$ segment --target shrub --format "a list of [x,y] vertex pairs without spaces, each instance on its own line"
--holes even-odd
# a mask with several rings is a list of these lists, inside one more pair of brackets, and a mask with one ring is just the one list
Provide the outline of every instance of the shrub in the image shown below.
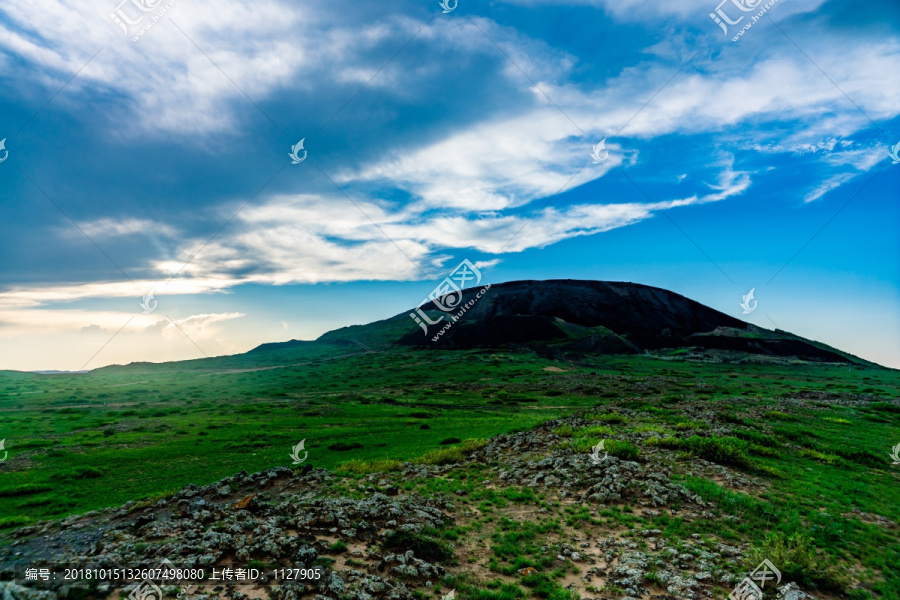
[[652,438],[646,443],[667,448],[686,452],[718,464],[750,468],[752,463],[747,453],[748,444],[744,441],[729,437],[715,438],[711,437],[707,438],[693,436],[687,439],[674,437],[662,438]]
[[455,463],[463,461],[466,455],[483,447],[487,444],[487,440],[467,439],[459,446],[455,446],[433,450],[424,454],[417,462],[432,465],[443,465]]
[[563,425],[551,431],[556,435],[563,437],[570,437],[574,434],[574,430],[572,426],[568,425]]
[[775,427],[772,431],[777,435],[801,445],[808,445],[814,443],[810,440],[813,438],[820,439],[821,436],[813,432],[804,429],[792,430]]
[[58,477],[61,479],[94,479],[103,477],[103,472],[97,468],[85,466],[77,467],[59,473]]
[[753,471],[757,473],[757,474],[766,475],[780,479],[785,479],[786,477],[782,472],[777,469],[764,465],[758,464],[753,467]]
[[486,583],[490,590],[473,588],[465,593],[465,597],[469,600],[520,600],[525,598],[526,594],[517,586],[513,584],[503,583],[496,581]]
[[843,592],[848,583],[847,576],[831,565],[827,565],[816,553],[810,536],[800,532],[787,535],[781,532],[768,534],[761,547],[753,550],[748,557],[747,564],[752,570],[766,558],[778,567],[784,578],[797,582],[803,587],[814,587],[835,592]]
[[882,467],[886,465],[887,460],[882,458],[878,455],[866,450],[860,451],[849,451],[837,449],[836,454],[845,459],[856,463],[865,466],[877,468]]
[[347,444],[343,442],[339,442],[328,446],[328,450],[341,451],[347,451],[360,448],[364,446],[357,442]]
[[434,561],[443,562],[453,558],[453,551],[446,543],[432,538],[421,533],[407,530],[399,530],[393,532],[384,539],[383,546],[387,549],[403,551],[412,550],[417,558],[432,562]]
[[838,460],[837,456],[825,453],[814,449],[806,448],[802,448],[800,452],[801,456],[807,457],[827,464],[834,464]]
[[334,553],[342,552],[347,550],[347,544],[341,540],[336,540],[329,548],[330,552],[336,552]]
[[598,437],[614,433],[614,429],[607,426],[593,426],[580,429],[574,431],[574,436],[579,438],[590,437]]
[[379,459],[368,461],[353,459],[338,466],[336,470],[339,472],[350,473],[360,475],[366,475],[371,473],[380,472],[399,471],[402,467],[402,462],[394,459]]
[[627,417],[617,413],[596,413],[594,414],[586,415],[587,420],[594,420],[610,424],[619,424],[627,421]]
[[441,445],[446,445],[460,443],[462,440],[458,438],[452,437],[450,438],[446,438],[438,443]]
[[612,455],[624,460],[637,460],[640,454],[640,450],[627,441],[611,440],[605,443],[605,449],[608,454]]
[[781,411],[773,410],[765,413],[765,417],[777,420],[788,421],[799,421],[800,419],[793,415]]
[[750,430],[734,430],[732,433],[733,436],[746,441],[762,445],[780,446],[780,443],[773,437]]
[[719,414],[718,419],[724,422],[746,426],[750,426],[750,423],[744,419],[735,415],[728,413],[724,413],[720,415]]
[[680,422],[675,425],[674,428],[679,431],[684,431],[694,429],[707,429],[710,427],[706,424],[693,421],[683,421],[685,422]]
[[0,517],[0,529],[18,528],[27,525],[31,522],[27,517],[21,516],[13,516],[9,517]]
[[5,497],[17,497],[37,494],[45,492],[52,491],[53,487],[46,485],[25,484],[4,489],[0,489],[0,498]]
[[636,433],[665,433],[665,429],[661,426],[657,425],[644,425],[635,428],[632,430]]

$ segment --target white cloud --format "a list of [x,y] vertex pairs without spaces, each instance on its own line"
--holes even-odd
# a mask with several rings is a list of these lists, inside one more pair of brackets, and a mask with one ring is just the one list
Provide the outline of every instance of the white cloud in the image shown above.
[[809,203],[817,200],[829,192],[839,187],[854,178],[857,175],[849,173],[842,173],[830,177],[807,194],[804,198],[804,203]]
[[[162,292],[159,281],[17,287],[0,293],[0,322],[8,326],[27,321],[35,326],[50,304],[94,298],[136,298],[156,287],[157,295],[223,292],[239,284],[418,279],[435,272],[447,259],[447,249],[473,249],[488,253],[517,252],[637,223],[663,210],[726,199],[743,193],[751,183],[749,174],[720,162],[720,181],[707,192],[671,200],[584,203],[539,209],[535,202],[600,178],[614,170],[646,165],[635,147],[667,135],[702,135],[762,154],[785,151],[813,154],[829,167],[849,165],[861,173],[884,159],[880,149],[856,147],[845,139],[877,121],[896,117],[900,103],[900,78],[885,78],[883,73],[900,72],[900,41],[859,39],[838,45],[827,37],[807,49],[840,90],[800,53],[767,47],[737,60],[697,60],[662,89],[680,65],[686,42],[676,37],[646,50],[639,62],[622,66],[614,77],[590,84],[570,77],[579,59],[482,17],[474,21],[538,84],[533,86],[469,21],[458,20],[425,27],[420,36],[463,61],[490,56],[519,95],[502,111],[460,121],[448,132],[425,131],[419,141],[391,146],[370,161],[335,167],[336,178],[380,229],[342,196],[333,194],[263,195],[238,215],[225,238],[184,240],[176,256],[198,256]],[[74,81],[59,103],[76,102],[78,88],[95,87],[130,99],[115,117],[118,135],[133,136],[155,132],[189,142],[197,135],[233,130],[235,105],[254,112],[229,78],[261,103],[289,85],[301,88],[354,86],[368,81],[381,65],[367,55],[373,48],[405,41],[423,24],[407,16],[387,15],[375,22],[348,22],[338,11],[277,2],[214,4],[208,0],[177,3],[170,15],[228,77],[165,19],[136,45],[124,39],[106,14],[114,7],[81,1],[9,0],[2,10],[17,29],[0,26],[0,48],[23,59],[51,90],[66,80],[101,46],[107,47]],[[644,19],[651,10],[665,16],[705,19],[712,6],[705,0],[679,0],[661,3],[644,0],[595,0],[617,18]],[[104,238],[155,234],[173,239],[179,232],[146,219],[99,217],[80,225],[90,237]],[[445,67],[427,62],[409,72],[383,71],[371,85],[410,99],[417,85]],[[93,317],[75,312],[64,325],[115,327],[114,311]],[[849,180],[853,174],[834,174],[805,197],[809,203]],[[398,188],[413,198],[403,205],[382,201],[373,190]],[[590,164],[590,146],[606,136],[610,157],[601,165]],[[164,280],[184,263],[169,259],[150,263]],[[216,322],[199,316],[185,325],[203,330]],[[437,118],[424,126],[440,130],[448,125]],[[707,170],[708,156],[688,159]],[[220,212],[233,214],[233,206],[223,201]],[[39,34],[31,15],[42,14]],[[548,101],[538,86],[565,112]]]
[[[546,4],[557,6],[594,6],[605,10],[619,20],[651,22],[659,26],[659,20],[671,17],[698,22],[702,25],[709,20],[708,14],[716,9],[721,0],[669,0],[661,2],[656,0],[507,0],[504,3],[525,6],[536,6]],[[814,11],[826,1],[824,0],[807,0],[799,2],[775,4],[778,10],[773,10],[780,18],[793,14]]]
[[178,232],[168,225],[147,219],[133,218],[116,219],[112,218],[103,218],[87,223],[79,224],[80,232],[68,226],[64,228],[66,235],[85,235],[92,239],[99,239],[137,234],[156,236],[175,237]]
[[162,331],[163,336],[175,337],[186,335],[191,339],[196,341],[211,338],[220,333],[220,329],[214,326],[218,323],[244,317],[244,313],[216,313],[192,315],[188,317],[171,321],[167,321]]

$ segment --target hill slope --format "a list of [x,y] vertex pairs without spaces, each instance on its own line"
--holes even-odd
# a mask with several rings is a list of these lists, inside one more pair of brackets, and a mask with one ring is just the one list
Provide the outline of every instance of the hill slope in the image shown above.
[[827,346],[786,332],[763,329],[735,318],[668,290],[634,283],[572,280],[525,281],[498,284],[476,299],[481,287],[464,290],[459,306],[475,301],[442,335],[436,335],[452,319],[431,301],[419,308],[433,321],[440,321],[425,333],[406,312],[371,324],[343,328],[324,334],[318,341],[355,340],[371,346],[385,348],[397,345],[453,349],[496,348],[516,344],[554,353],[626,354],[667,349],[696,349],[717,352],[793,357],[802,360],[864,364],[863,360]]

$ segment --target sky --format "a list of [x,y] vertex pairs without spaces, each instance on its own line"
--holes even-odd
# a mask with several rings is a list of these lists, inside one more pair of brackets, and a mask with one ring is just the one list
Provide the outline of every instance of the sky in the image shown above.
[[[171,361],[243,352],[265,342],[315,338],[330,329],[387,318],[415,307],[465,258],[478,266],[486,283],[528,279],[588,279],[635,282],[665,288],[762,327],[791,331],[890,367],[900,368],[900,172],[889,154],[900,150],[900,6],[895,1],[753,0],[539,0],[415,2],[138,0],[6,0],[0,8],[0,269],[0,370],[80,370],[139,361]],[[754,310],[746,314],[740,303],[752,289]]]

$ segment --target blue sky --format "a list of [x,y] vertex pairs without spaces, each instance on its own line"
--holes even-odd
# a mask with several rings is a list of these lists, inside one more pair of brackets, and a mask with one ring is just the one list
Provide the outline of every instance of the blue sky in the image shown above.
[[[313,338],[332,328],[384,318],[413,307],[464,257],[481,266],[485,281],[566,278],[630,281],[664,287],[761,326],[792,331],[892,367],[900,367],[900,167],[888,154],[900,137],[900,6],[889,0],[872,2],[779,0],[735,42],[731,38],[767,4],[758,0],[615,0],[478,2],[462,0],[446,15],[436,0],[392,3],[159,0],[116,2],[9,0],[0,9],[0,135],[9,154],[0,165],[0,256],[0,369],[79,369],[141,360],[164,361],[242,352],[264,342]],[[139,23],[126,35],[108,15],[117,10]],[[718,8],[734,22],[727,37],[709,15]],[[303,137],[308,159],[293,165],[287,153]],[[759,305],[745,316],[738,303],[752,287]],[[591,146],[606,138],[607,160],[594,165]],[[138,303],[153,289],[158,309],[145,315]],[[161,17],[135,41],[131,37],[156,15]]]

